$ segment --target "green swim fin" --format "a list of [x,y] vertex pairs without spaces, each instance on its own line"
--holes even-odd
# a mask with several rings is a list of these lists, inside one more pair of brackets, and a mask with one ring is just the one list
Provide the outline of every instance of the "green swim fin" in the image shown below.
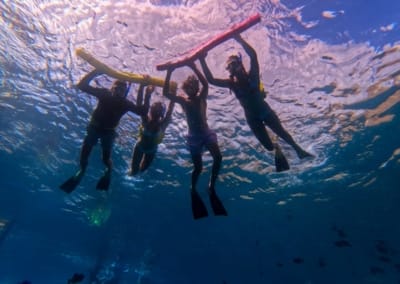
[[14,221],[4,220],[6,219],[0,219],[0,246],[4,240],[5,240],[9,233],[11,229],[14,225]]
[[211,191],[209,196],[211,205],[214,213],[214,215],[221,216],[227,216],[228,214],[221,201],[218,196],[217,196],[215,191]]
[[288,162],[279,145],[278,144],[274,144],[275,152],[275,161],[276,171],[279,172],[285,171],[290,169],[289,163]]
[[209,216],[206,208],[202,200],[197,192],[198,191],[192,190],[191,193],[192,210],[193,216],[194,219],[198,219],[201,218]]
[[69,194],[70,193],[78,186],[83,176],[83,173],[85,173],[81,170],[79,170],[75,175],[71,177],[67,180],[61,185],[60,184],[60,189]]
[[107,191],[109,188],[110,183],[111,179],[111,174],[109,170],[106,170],[106,171],[102,177],[99,180],[96,186],[97,191],[98,190],[102,190]]

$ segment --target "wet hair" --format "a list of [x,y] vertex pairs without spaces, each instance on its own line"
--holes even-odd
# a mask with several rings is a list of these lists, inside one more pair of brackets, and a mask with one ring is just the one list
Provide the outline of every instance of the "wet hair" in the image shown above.
[[164,117],[165,113],[165,105],[161,102],[156,102],[151,105],[150,110],[151,117],[154,118],[158,117],[160,118]]
[[115,86],[125,86],[123,87],[127,88],[127,83],[125,81],[121,80],[116,80],[114,83]]
[[115,80],[113,84],[112,89],[115,89],[119,87],[123,87],[125,89],[125,93],[122,96],[126,97],[129,91],[127,84],[127,82],[120,80]]
[[242,57],[240,53],[232,55],[230,55],[227,60],[226,63],[226,70],[228,70],[230,65],[233,63],[240,64],[242,64]]
[[194,75],[189,75],[185,81],[184,81],[182,85],[182,88],[186,93],[188,89],[195,88],[197,92],[199,88],[199,82],[198,78]]

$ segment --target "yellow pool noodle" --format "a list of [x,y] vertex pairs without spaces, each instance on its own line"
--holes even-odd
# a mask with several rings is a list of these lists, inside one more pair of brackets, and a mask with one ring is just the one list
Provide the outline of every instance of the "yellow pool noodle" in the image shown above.
[[[76,55],[86,61],[91,65],[101,72],[113,78],[134,83],[152,85],[162,87],[164,86],[165,80],[158,78],[150,76],[146,78],[144,75],[127,72],[123,71],[119,71],[112,68],[97,59],[83,48],[77,48],[76,51]],[[176,82],[170,81],[170,88],[172,92],[176,93],[177,86]]]

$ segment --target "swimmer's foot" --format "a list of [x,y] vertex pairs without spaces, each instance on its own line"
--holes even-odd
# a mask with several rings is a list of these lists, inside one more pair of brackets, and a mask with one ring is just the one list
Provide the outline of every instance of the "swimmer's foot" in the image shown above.
[[209,195],[210,201],[214,214],[214,215],[219,216],[227,216],[228,214],[223,204],[217,195],[215,189],[211,189],[210,187],[209,191]]
[[107,191],[109,188],[110,183],[111,179],[111,170],[109,169],[107,169],[104,174],[99,180],[96,186],[97,191],[98,190],[102,190]]
[[208,213],[206,207],[201,198],[196,190],[191,190],[191,201],[193,217],[196,220],[208,216]]
[[84,170],[79,170],[75,175],[71,177],[67,180],[61,185],[60,184],[60,189],[67,193],[71,193],[79,184],[84,174]]
[[300,159],[310,158],[314,158],[314,155],[311,154],[304,150],[300,148],[300,149],[297,150],[297,154]]
[[276,171],[279,172],[285,171],[290,169],[289,163],[288,162],[279,145],[278,144],[274,144],[275,154],[275,163]]

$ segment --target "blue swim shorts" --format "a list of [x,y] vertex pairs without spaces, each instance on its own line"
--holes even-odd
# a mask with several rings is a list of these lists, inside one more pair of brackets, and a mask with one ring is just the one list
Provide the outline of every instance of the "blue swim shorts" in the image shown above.
[[208,130],[202,133],[197,133],[195,134],[191,133],[187,135],[187,145],[191,154],[201,154],[203,150],[204,146],[211,144],[217,144],[218,142],[216,133],[212,130],[208,129]]

